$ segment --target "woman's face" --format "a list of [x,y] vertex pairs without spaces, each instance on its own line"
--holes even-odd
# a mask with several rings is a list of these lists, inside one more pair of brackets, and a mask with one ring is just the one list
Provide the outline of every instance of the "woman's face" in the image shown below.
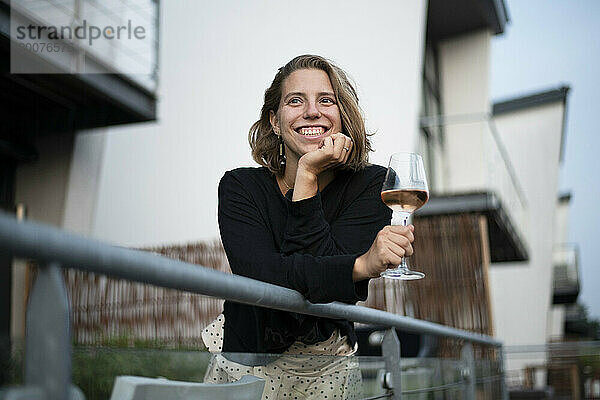
[[326,72],[318,69],[303,69],[294,72],[285,79],[282,86],[282,96],[277,114],[271,113],[270,121],[275,131],[282,135],[285,146],[287,162],[297,163],[300,157],[308,152],[316,150],[320,147],[324,138],[333,134],[342,132],[342,126],[339,108],[337,104],[331,83]]

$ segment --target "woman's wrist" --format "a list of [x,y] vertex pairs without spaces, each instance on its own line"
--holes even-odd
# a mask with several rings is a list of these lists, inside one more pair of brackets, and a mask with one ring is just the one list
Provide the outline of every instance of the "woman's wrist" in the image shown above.
[[300,178],[311,179],[317,179],[319,173],[320,172],[311,167],[301,160],[298,163],[296,173],[296,179]]
[[294,191],[292,201],[298,201],[315,196],[317,192],[318,188],[318,176],[315,174],[304,168],[299,165],[297,170],[296,177],[294,184]]
[[352,278],[354,282],[363,281],[361,280],[369,279],[370,277],[365,271],[365,265],[366,261],[365,258],[366,254],[363,254],[355,259],[355,261],[352,273]]

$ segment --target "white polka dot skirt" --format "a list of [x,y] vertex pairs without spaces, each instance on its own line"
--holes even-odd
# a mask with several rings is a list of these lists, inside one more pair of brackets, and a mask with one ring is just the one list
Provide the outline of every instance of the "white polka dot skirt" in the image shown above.
[[[290,400],[303,399],[352,400],[361,398],[362,379],[358,362],[355,356],[357,346],[351,349],[346,336],[341,336],[337,329],[328,340],[309,345],[297,341],[286,351],[264,366],[247,366],[228,360],[220,354],[213,355],[204,378],[204,383],[225,383],[237,381],[244,375],[252,375],[265,379],[265,386],[262,397],[263,400],[285,399]],[[204,341],[210,352],[217,353],[222,349],[224,315],[220,315],[213,323],[206,328],[202,335]]]

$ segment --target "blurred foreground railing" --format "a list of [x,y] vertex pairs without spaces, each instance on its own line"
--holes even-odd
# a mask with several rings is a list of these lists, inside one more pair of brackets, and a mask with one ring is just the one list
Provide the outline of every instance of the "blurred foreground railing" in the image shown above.
[[[0,251],[19,257],[37,260],[41,266],[29,298],[24,363],[24,387],[6,391],[0,396],[9,399],[84,399],[82,392],[71,385],[71,345],[69,319],[69,305],[60,268],[73,268],[137,282],[186,291],[248,304],[328,318],[340,318],[362,323],[387,326],[409,332],[433,335],[465,341],[461,352],[463,399],[475,400],[477,376],[472,343],[487,345],[498,348],[502,399],[508,399],[503,377],[502,343],[490,337],[368,308],[338,303],[313,304],[305,300],[300,293],[293,290],[235,275],[229,274],[140,251],[117,247],[71,234],[56,228],[32,222],[20,222],[6,213],[0,213]],[[403,395],[401,384],[400,344],[394,330],[389,328],[383,339],[382,350],[385,360],[384,386],[388,389],[387,398],[401,399]]]

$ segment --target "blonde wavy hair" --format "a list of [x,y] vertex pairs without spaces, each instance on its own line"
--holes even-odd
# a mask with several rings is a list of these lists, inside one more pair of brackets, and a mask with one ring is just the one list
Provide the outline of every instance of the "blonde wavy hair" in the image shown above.
[[265,91],[264,100],[259,120],[250,127],[248,138],[254,160],[259,164],[267,168],[277,176],[283,176],[285,169],[285,164],[280,164],[279,153],[279,137],[274,133],[270,120],[270,112],[277,113],[279,108],[282,92],[283,83],[290,74],[300,69],[317,69],[326,72],[330,80],[340,112],[343,133],[351,137],[353,141],[353,149],[347,162],[341,168],[357,171],[368,165],[368,153],[373,150],[365,127],[363,114],[359,106],[357,93],[345,72],[329,60],[317,55],[301,55],[296,57],[279,69],[270,87]]

